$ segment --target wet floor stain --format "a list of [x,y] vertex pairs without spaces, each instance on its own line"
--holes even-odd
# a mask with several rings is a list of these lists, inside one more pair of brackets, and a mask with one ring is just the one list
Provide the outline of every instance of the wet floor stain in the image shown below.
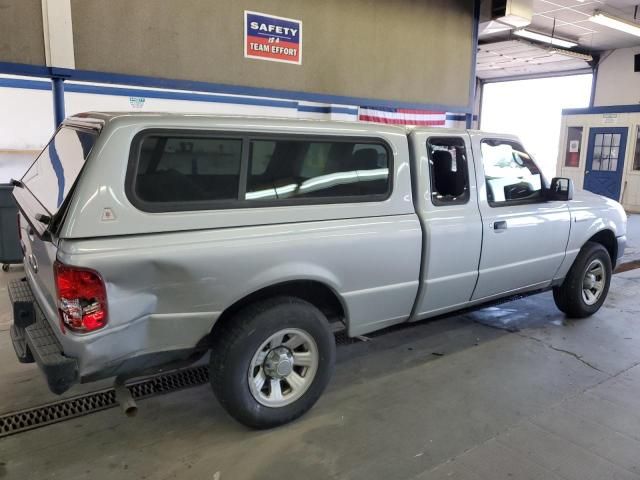
[[511,308],[505,307],[495,306],[482,309],[469,314],[472,320],[483,325],[504,330],[511,332],[517,332],[524,329],[531,328],[538,328],[551,325],[556,326],[561,326],[565,323],[559,318],[534,309]]

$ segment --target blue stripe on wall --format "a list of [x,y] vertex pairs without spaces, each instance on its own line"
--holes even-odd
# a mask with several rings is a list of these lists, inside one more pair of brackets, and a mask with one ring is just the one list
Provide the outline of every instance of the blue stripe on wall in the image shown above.
[[319,113],[327,113],[325,114],[336,113],[354,115],[358,115],[358,109],[356,108],[324,106],[298,105],[298,111],[306,112]]
[[65,83],[65,91],[69,92],[121,96],[131,97],[132,96],[151,98],[206,102],[262,106],[297,109],[298,103],[293,101],[283,100],[251,98],[241,97],[230,97],[222,95],[201,94],[184,92],[173,92],[128,88],[123,88],[88,85],[83,85],[71,83]]
[[437,104],[427,104],[378,99],[292,91],[264,88],[238,86],[185,80],[169,79],[83,70],[66,69],[13,63],[9,62],[0,62],[0,73],[10,74],[49,77],[59,77],[74,81],[130,85],[138,87],[144,87],[163,88],[173,90],[186,90],[213,93],[275,98],[322,103],[354,105],[368,105],[378,107],[405,108],[415,109],[436,110],[463,113],[469,113],[471,106],[456,106]]
[[20,79],[0,78],[0,87],[15,88],[29,89],[42,90],[51,90],[51,81],[44,81],[30,80]]

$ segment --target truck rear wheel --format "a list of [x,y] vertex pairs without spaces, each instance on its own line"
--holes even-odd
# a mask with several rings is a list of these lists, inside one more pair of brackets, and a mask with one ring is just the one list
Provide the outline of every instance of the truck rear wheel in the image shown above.
[[335,361],[335,341],[326,318],[321,311],[308,302],[292,297],[278,297],[249,305],[219,326],[214,333],[210,364],[210,382],[215,395],[227,412],[237,420],[247,426],[260,429],[276,427],[298,418],[310,409],[322,394],[332,375]]
[[553,288],[553,295],[556,306],[568,316],[575,318],[583,318],[591,315],[598,311],[604,302],[608,293],[612,272],[611,260],[608,252],[600,243],[588,242],[582,248],[564,280],[561,286]]

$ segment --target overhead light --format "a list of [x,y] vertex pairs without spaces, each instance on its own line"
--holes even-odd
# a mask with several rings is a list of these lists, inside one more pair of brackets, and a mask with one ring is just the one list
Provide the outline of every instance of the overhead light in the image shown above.
[[550,51],[554,53],[577,59],[584,60],[585,62],[589,62],[593,61],[593,57],[590,55],[563,49],[557,48],[551,48]]
[[535,32],[525,29],[519,29],[512,32],[517,36],[557,46],[566,48],[570,48],[574,47],[578,45],[577,43],[543,34]]
[[597,11],[588,19],[592,22],[614,29],[637,36],[640,36],[640,25],[613,16],[602,12]]

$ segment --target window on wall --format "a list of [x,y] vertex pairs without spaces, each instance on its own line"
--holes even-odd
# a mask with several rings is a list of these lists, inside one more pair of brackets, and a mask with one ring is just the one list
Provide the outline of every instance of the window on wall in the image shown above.
[[428,140],[427,145],[429,160],[431,195],[432,203],[437,206],[442,205],[466,203],[469,199],[469,185],[466,150],[464,140],[459,137],[435,137]]
[[488,201],[491,206],[497,206],[544,201],[543,190],[543,177],[538,167],[520,144],[509,140],[493,139],[484,139],[481,144],[481,149],[487,192]]
[[638,126],[636,130],[636,139],[634,157],[633,170],[637,171],[640,170],[640,126]]
[[249,161],[249,172],[245,199],[251,201],[353,197],[386,197],[390,189],[389,174],[389,156],[387,150],[382,144],[365,142],[294,140],[287,139],[250,140]]
[[583,131],[583,127],[568,127],[567,132],[567,140],[565,152],[565,167],[579,167],[580,153]]
[[150,135],[142,140],[135,184],[135,191],[138,198],[145,202],[187,202],[229,200],[237,200],[238,192],[242,144],[242,139]]
[[603,134],[596,134],[594,140],[594,147],[592,165],[592,170],[597,171],[616,171],[618,165],[620,146],[622,135],[618,134],[605,133]]

